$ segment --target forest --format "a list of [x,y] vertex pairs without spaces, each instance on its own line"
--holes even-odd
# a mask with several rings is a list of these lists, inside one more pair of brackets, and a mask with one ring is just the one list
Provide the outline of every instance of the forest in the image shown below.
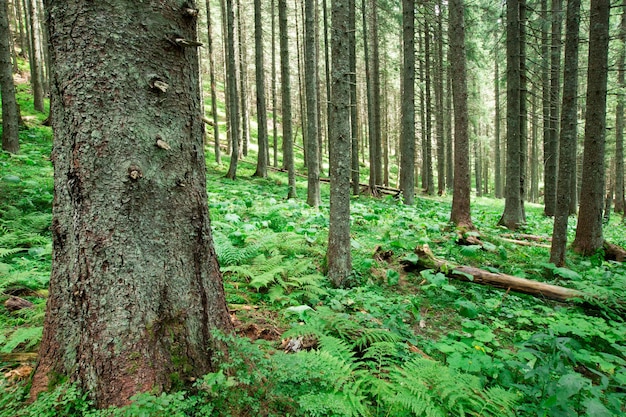
[[626,0],[413,1],[409,0],[143,0],[0,0],[0,81],[2,149],[0,153],[0,416],[181,416],[621,416],[626,414],[626,219],[623,146],[626,76]]

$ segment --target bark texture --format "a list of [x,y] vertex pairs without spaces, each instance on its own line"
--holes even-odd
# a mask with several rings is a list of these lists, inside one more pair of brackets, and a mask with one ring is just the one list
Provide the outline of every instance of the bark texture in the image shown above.
[[519,39],[520,29],[519,2],[515,0],[509,0],[507,4],[507,123],[507,152],[505,198],[505,208],[499,223],[512,230],[519,228],[524,221],[520,186],[521,178],[520,115],[520,43]]
[[617,62],[618,78],[618,86],[622,93],[618,94],[616,112],[616,139],[615,151],[616,167],[615,172],[616,176],[615,187],[615,206],[614,208],[616,213],[625,213],[626,204],[624,180],[624,122],[625,100],[623,91],[626,89],[626,76],[625,78],[626,69],[626,2],[622,2],[622,12],[619,35],[620,44],[619,46],[620,50]]
[[352,270],[350,232],[350,178],[351,156],[350,115],[350,83],[349,60],[348,17],[348,0],[334,0],[331,9],[332,13],[331,52],[332,58],[330,131],[332,135],[329,139],[330,153],[330,213],[329,240],[327,252],[328,275],[335,286],[340,286],[348,276]]
[[317,85],[317,50],[315,40],[315,26],[317,23],[315,19],[315,8],[316,2],[313,0],[305,0],[305,38],[304,42],[305,50],[305,69],[306,117],[307,140],[306,149],[306,158],[308,174],[307,203],[313,207],[317,207],[320,203],[320,184],[319,180],[320,174],[319,161],[318,138]]
[[580,0],[569,0],[567,7],[566,36],[564,72],[563,100],[561,116],[561,127],[559,143],[559,154],[558,179],[556,193],[556,206],[551,248],[550,261],[558,266],[564,266],[567,238],[567,229],[572,188],[570,184],[576,167],[577,123],[578,68],[578,55],[580,12]]
[[468,112],[467,103],[468,97],[467,86],[465,44],[465,32],[463,12],[463,0],[451,0],[449,9],[450,23],[449,34],[453,97],[454,97],[454,143],[455,149],[454,156],[455,160],[453,196],[451,215],[451,222],[455,223],[458,227],[473,228],[470,211],[470,191],[471,187],[469,149]]
[[602,217],[604,198],[605,148],[606,126],[606,106],[608,63],[609,19],[610,2],[606,0],[592,0],[590,17],[589,64],[587,83],[586,109],[586,120],[584,140],[583,170],[581,184],[581,200],[575,239],[573,245],[575,250],[585,255],[592,255],[603,246]]
[[135,2],[119,0],[103,2],[50,0],[46,3],[50,28],[51,55],[53,64],[52,118],[55,135],[53,153],[55,192],[53,207],[53,255],[50,291],[38,366],[32,382],[31,398],[67,377],[89,393],[100,407],[125,404],[137,392],[153,390],[157,392],[179,387],[212,370],[213,329],[229,330],[231,325],[225,301],[221,276],[213,247],[208,213],[200,99],[195,17],[185,13],[186,2],[172,0]]
[[403,200],[405,204],[410,205],[414,203],[415,187],[415,177],[414,173],[415,157],[415,36],[415,4],[414,0],[403,0],[402,4],[403,20],[403,82],[401,110],[402,110],[400,146],[401,155],[400,180],[400,188],[403,194]]
[[267,128],[267,116],[265,86],[265,73],[263,43],[263,36],[262,17],[261,0],[254,0],[255,42],[255,54],[256,74],[255,72],[257,96],[256,98],[258,135],[258,153],[256,170],[253,176],[267,178],[267,169],[269,158],[269,144]]
[[223,19],[226,23],[225,34],[226,63],[225,61],[226,75],[226,96],[231,148],[231,157],[228,171],[226,177],[233,180],[236,179],[239,155],[240,121],[238,96],[237,73],[235,47],[235,16],[233,6],[233,0],[225,0],[225,15]]
[[19,153],[19,119],[12,70],[10,44],[10,38],[11,34],[9,26],[7,0],[0,0],[0,90],[2,101],[2,149],[12,153]]
[[279,30],[280,34],[279,38],[280,48],[282,104],[282,116],[284,161],[284,165],[288,172],[288,194],[287,198],[296,198],[295,167],[293,145],[293,132],[292,123],[291,100],[290,64],[292,64],[289,59],[289,43],[287,21],[287,7],[286,0],[278,0],[279,18]]

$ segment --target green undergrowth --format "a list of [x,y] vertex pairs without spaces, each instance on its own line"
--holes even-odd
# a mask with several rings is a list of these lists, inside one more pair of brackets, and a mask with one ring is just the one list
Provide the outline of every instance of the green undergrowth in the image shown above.
[[[623,416],[626,385],[626,333],[625,318],[626,268],[620,263],[603,261],[601,254],[587,259],[568,252],[568,268],[556,268],[548,263],[549,248],[516,245],[497,224],[504,203],[488,198],[473,199],[472,212],[483,245],[459,245],[459,234],[449,225],[450,198],[418,197],[415,206],[409,208],[393,197],[353,197],[351,214],[353,270],[344,288],[333,288],[323,274],[328,227],[328,187],[322,186],[322,206],[314,210],[304,203],[306,180],[298,177],[298,199],[287,200],[286,174],[273,172],[266,179],[254,178],[253,154],[241,163],[236,182],[224,178],[228,160],[216,167],[209,152],[207,187],[215,248],[221,265],[228,304],[245,326],[247,319],[257,326],[281,330],[271,341],[219,335],[231,349],[216,371],[199,379],[186,391],[159,395],[139,394],[130,407],[96,412],[85,394],[66,384],[29,405],[23,404],[26,386],[1,381],[0,416],[289,416],[507,416]],[[35,307],[12,313],[0,306],[0,353],[34,352],[39,344],[51,258],[50,216],[52,196],[52,170],[48,157],[51,147],[49,130],[34,123],[20,134],[22,150],[18,156],[0,153],[0,302],[13,295],[29,299]],[[564,304],[450,279],[440,272],[412,268],[419,260],[413,249],[426,244],[439,259],[578,289],[586,294],[585,299]],[[544,217],[540,206],[528,204],[524,233],[550,237],[552,220]],[[612,243],[626,245],[620,218],[614,215],[604,234]],[[2,362],[2,371],[10,370],[15,364]],[[571,218],[570,233],[573,238],[575,219]]]

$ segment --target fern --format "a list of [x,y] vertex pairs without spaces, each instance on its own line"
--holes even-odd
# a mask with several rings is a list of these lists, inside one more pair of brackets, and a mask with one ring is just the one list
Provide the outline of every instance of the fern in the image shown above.
[[0,352],[5,353],[11,353],[19,346],[23,344],[22,349],[26,351],[38,344],[41,340],[43,327],[20,327],[11,334],[4,342],[2,347],[0,347]]
[[15,248],[6,248],[0,247],[0,259],[5,259],[3,258],[9,257],[20,252],[25,251],[28,249],[19,247]]
[[243,247],[235,246],[226,236],[216,231],[213,236],[214,246],[220,266],[225,267],[237,265],[240,265],[258,255],[261,246],[257,244],[253,244]]

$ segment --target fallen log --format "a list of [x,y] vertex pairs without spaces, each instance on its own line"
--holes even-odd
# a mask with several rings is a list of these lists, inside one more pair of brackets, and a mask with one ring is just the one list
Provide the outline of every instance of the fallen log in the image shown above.
[[509,238],[517,240],[519,239],[528,240],[539,242],[551,242],[553,238],[546,236],[535,235],[525,234],[518,234],[506,233],[508,234],[503,234],[500,236],[507,238]]
[[607,242],[609,241],[604,241],[603,247],[605,252],[605,258],[608,260],[613,260],[619,262],[624,262],[626,259],[626,250],[620,246]]
[[499,273],[495,273],[469,266],[461,266],[435,258],[428,245],[416,247],[415,252],[418,256],[418,266],[427,269],[432,269],[445,274],[449,277],[464,281],[470,281],[481,284],[532,295],[536,297],[542,297],[559,301],[567,301],[576,298],[584,298],[584,293],[576,290]]
[[515,244],[521,246],[539,247],[551,249],[551,245],[536,242],[536,241],[519,240],[515,239],[505,238],[500,238],[502,241]]
[[6,362],[11,363],[20,362],[35,362],[38,357],[38,353],[34,352],[27,352],[23,353],[0,353],[0,362]]

